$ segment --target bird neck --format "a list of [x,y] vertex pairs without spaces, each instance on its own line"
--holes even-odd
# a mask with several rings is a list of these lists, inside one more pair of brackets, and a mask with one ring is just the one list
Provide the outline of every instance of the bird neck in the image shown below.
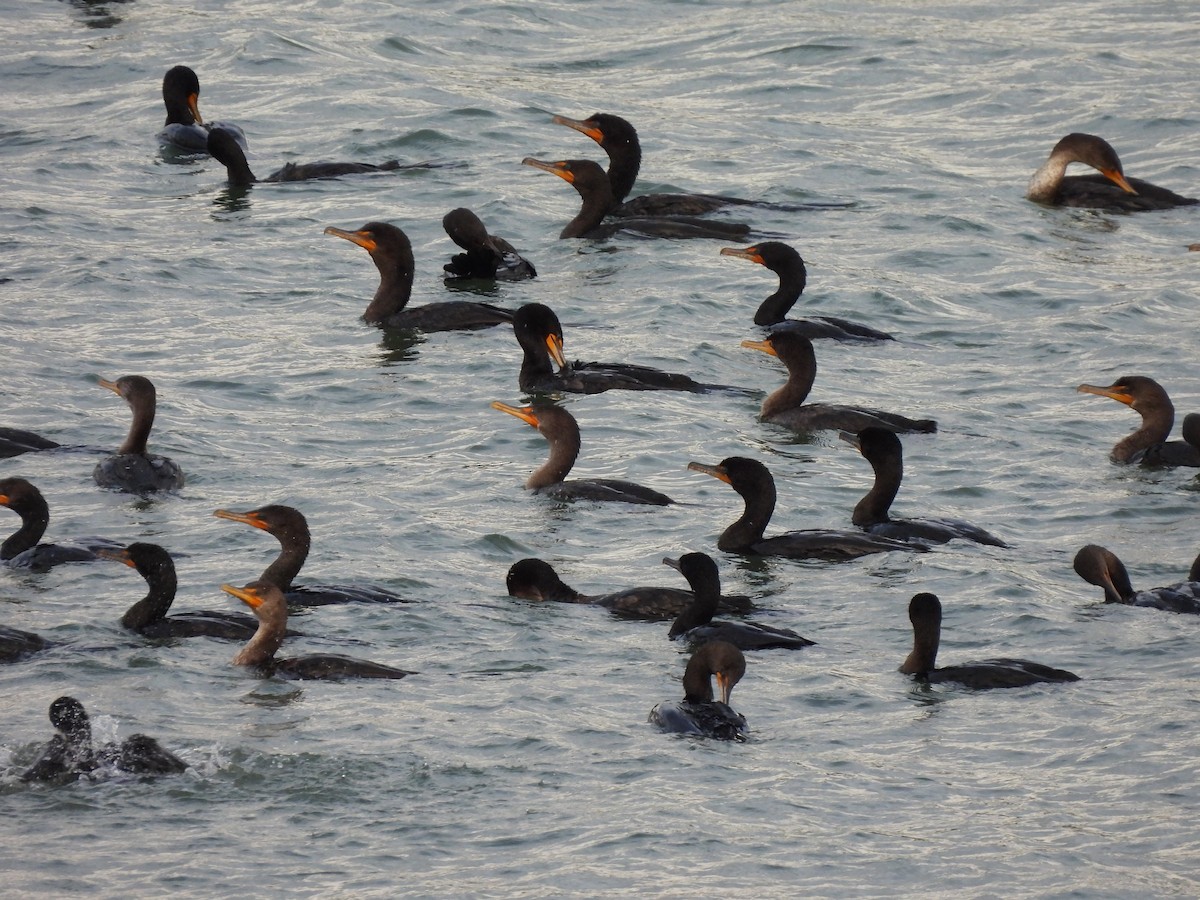
[[0,547],[0,559],[7,560],[35,546],[44,534],[48,524],[49,516],[48,506],[45,500],[39,496],[32,499],[22,509],[16,510],[21,519],[21,527],[6,539]]
[[899,671],[905,674],[913,674],[918,675],[928,673],[934,669],[940,641],[940,628],[915,632],[914,637],[914,647],[902,665]]
[[272,610],[261,607],[256,611],[260,621],[257,630],[243,648],[233,659],[232,664],[242,666],[258,666],[270,661],[283,643],[287,618],[286,605]]
[[550,451],[548,460],[531,474],[526,484],[526,489],[537,490],[563,482],[575,463],[580,449],[580,438],[577,429],[574,434],[566,433],[557,433],[547,436]]
[[177,589],[177,577],[173,569],[169,571],[163,570],[149,573],[146,577],[150,592],[144,598],[131,606],[121,619],[122,625],[126,628],[136,631],[164,618],[173,603]]
[[668,634],[669,638],[675,638],[695,628],[709,624],[717,610],[719,599],[719,589],[714,591],[705,586],[700,590],[693,584],[694,599],[682,611],[671,626]]
[[802,261],[776,270],[780,280],[779,289],[763,301],[754,316],[754,324],[762,326],[768,326],[784,321],[786,315],[799,299],[805,288],[807,275]]
[[363,313],[363,319],[370,324],[378,324],[405,308],[411,297],[415,266],[411,253],[401,255],[395,260],[372,256],[380,276],[380,284],[371,302]]
[[1037,202],[1050,203],[1055,201],[1061,188],[1065,173],[1070,161],[1067,156],[1052,154],[1040,168],[1032,176],[1028,186],[1026,195],[1027,199]]
[[1142,425],[1115,445],[1110,455],[1113,460],[1119,462],[1128,462],[1139,453],[1167,440],[1173,426],[1174,416],[1173,404],[1168,401],[1164,404],[1156,403],[1138,411],[1142,417]]
[[903,474],[903,461],[890,456],[883,459],[870,459],[875,477],[872,487],[856,505],[852,515],[852,523],[857,526],[864,527],[889,521],[889,511],[901,485]]
[[592,229],[599,225],[604,218],[616,205],[612,191],[607,184],[600,186],[593,185],[583,186],[576,182],[575,186],[579,192],[582,201],[580,210],[574,219],[566,225],[560,234],[560,239],[582,237],[586,236]]
[[764,418],[799,407],[804,403],[810,392],[816,376],[816,360],[811,345],[802,346],[796,357],[785,360],[789,377],[785,384],[769,395],[763,402],[760,415]]
[[117,451],[118,455],[131,454],[146,455],[148,438],[150,434],[155,417],[155,406],[145,404],[139,404],[132,408],[133,418],[129,431],[125,440]]
[[310,549],[311,539],[307,529],[299,530],[288,528],[274,533],[281,546],[280,554],[263,572],[259,579],[276,585],[282,591],[286,592],[292,588],[293,579],[297,576],[305,562]]
[[718,541],[718,549],[727,552],[740,552],[748,549],[762,538],[772,516],[776,501],[776,493],[774,482],[764,484],[754,485],[739,491],[744,501],[744,510],[742,515],[723,532]]
[[630,193],[639,173],[641,157],[640,147],[624,144],[610,151],[610,164],[606,172],[611,188],[613,207],[619,205]]

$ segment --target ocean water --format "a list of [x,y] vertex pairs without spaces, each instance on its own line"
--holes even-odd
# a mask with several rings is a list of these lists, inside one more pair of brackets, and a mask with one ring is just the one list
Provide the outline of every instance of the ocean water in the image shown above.
[[[178,558],[180,610],[237,606],[218,586],[252,580],[275,555],[274,539],[211,513],[285,502],[305,511],[315,540],[303,579],[380,583],[414,602],[308,610],[282,653],[341,651],[418,671],[402,682],[288,683],[233,668],[233,645],[201,638],[160,645],[124,633],[118,618],[145,591],[137,574],[112,562],[0,574],[0,623],[38,632],[63,646],[0,669],[3,896],[285,896],[1052,897],[1196,896],[1198,891],[1195,617],[1112,606],[1070,570],[1083,543],[1111,547],[1145,588],[1182,579],[1199,547],[1196,470],[1147,470],[1110,464],[1107,449],[1137,423],[1129,409],[1074,388],[1139,373],[1163,382],[1181,413],[1199,409],[1195,208],[1133,216],[1043,209],[1022,199],[1026,180],[1063,133],[1099,132],[1119,150],[1127,173],[1195,194],[1199,34],[1194,10],[1181,4],[663,2],[136,3],[4,3],[0,69],[2,424],[33,429],[64,443],[116,448],[128,427],[128,409],[95,379],[144,373],[160,391],[151,448],[176,458],[189,477],[179,494],[145,501],[95,488],[89,451],[22,456],[0,466],[39,485],[52,507],[47,541],[82,535],[160,542]],[[756,396],[618,392],[567,399],[584,433],[578,475],[631,477],[682,501],[669,509],[554,503],[521,489],[546,452],[538,434],[488,404],[521,401],[511,329],[419,336],[383,333],[358,319],[378,282],[366,253],[321,231],[381,219],[405,228],[417,258],[413,304],[473,295],[509,307],[540,301],[559,311],[570,358],[634,361],[764,391],[781,383],[779,362],[739,347],[775,278],[708,241],[557,240],[578,204],[571,188],[519,160],[603,156],[593,143],[550,118],[614,111],[638,126],[645,154],[637,191],[693,189],[782,202],[849,203],[841,210],[728,212],[796,245],[810,267],[803,309],[870,322],[901,338],[885,347],[820,344],[814,397],[937,418],[938,435],[909,437],[897,514],[963,516],[1011,542],[1011,550],[963,544],[838,564],[744,559],[716,552],[716,537],[742,508],[730,488],[685,467],[737,454],[766,461],[780,488],[771,533],[808,526],[844,527],[871,478],[867,462],[830,433],[804,438],[756,421]],[[750,740],[734,745],[659,734],[645,719],[655,702],[678,698],[685,655],[659,624],[622,621],[589,606],[538,605],[506,597],[503,574],[517,558],[541,556],[582,592],[683,581],[659,560],[692,549],[716,554],[726,591],[754,596],[760,622],[796,628],[817,646],[752,654],[732,704],[750,720]],[[163,158],[156,145],[162,72],[184,62],[200,73],[202,114],[244,126],[260,177],[290,160],[440,161],[456,166],[231,192],[214,160]],[[102,740],[148,732],[192,764],[182,777],[30,787],[18,777],[50,733],[46,707],[65,692],[83,701]],[[917,688],[895,670],[911,646],[907,599],[928,589],[946,604],[941,660],[1021,655],[1078,671],[1080,683],[987,693]],[[441,266],[454,250],[439,222],[455,206],[469,206],[538,265],[537,281],[466,290],[442,282]]]

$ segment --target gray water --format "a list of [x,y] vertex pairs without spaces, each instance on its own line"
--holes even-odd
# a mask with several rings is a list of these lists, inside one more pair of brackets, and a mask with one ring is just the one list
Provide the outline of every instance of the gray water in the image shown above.
[[[235,647],[205,638],[159,645],[125,634],[117,620],[144,585],[115,562],[0,575],[0,620],[66,644],[0,671],[1,894],[119,896],[818,896],[1189,897],[1197,894],[1196,618],[1104,604],[1069,564],[1083,543],[1110,546],[1145,588],[1182,579],[1197,550],[1195,471],[1118,468],[1106,452],[1137,420],[1127,408],[1073,389],[1132,373],[1157,377],[1183,412],[1197,410],[1195,209],[1130,216],[1042,209],[1022,199],[1025,182],[1059,136],[1075,130],[1104,134],[1133,175],[1196,194],[1200,32],[1188,3],[656,3],[138,3],[4,3],[0,51],[3,257],[0,420],[70,443],[116,447],[129,413],[96,379],[144,373],[160,390],[152,448],[181,462],[189,481],[179,495],[143,501],[95,488],[90,453],[26,455],[1,466],[38,484],[52,506],[48,540],[88,534],[161,543],[178,557],[180,610],[238,606],[217,585],[250,581],[276,553],[269,535],[211,516],[213,509],[291,503],[307,513],[315,545],[302,579],[376,582],[415,601],[403,607],[330,606],[295,617],[307,634],[283,652],[344,651],[420,672],[402,682],[296,683],[260,679],[229,664]],[[939,434],[909,438],[898,514],[963,516],[1010,541],[1012,550],[954,543],[923,555],[884,555],[840,565],[718,556],[726,591],[754,595],[763,622],[798,629],[818,646],[754,654],[732,700],[753,731],[745,745],[663,736],[645,722],[653,703],[678,697],[685,656],[660,625],[616,620],[600,609],[512,601],[502,583],[513,560],[540,555],[580,591],[683,582],[659,559],[714,546],[741,503],[728,487],[684,468],[739,453],[766,461],[780,484],[775,531],[844,525],[871,477],[864,459],[829,433],[807,440],[756,421],[757,399],[737,395],[611,394],[569,399],[585,436],[578,474],[630,477],[683,501],[667,510],[557,504],[521,490],[546,448],[534,431],[488,404],[520,402],[512,331],[388,336],[358,319],[377,282],[366,252],[321,232],[383,218],[405,228],[417,253],[415,304],[451,298],[440,268],[454,249],[439,225],[449,208],[468,205],[537,264],[541,278],[484,293],[502,306],[544,301],[560,313],[571,358],[635,361],[766,391],[781,382],[778,362],[739,346],[774,277],[707,242],[557,240],[578,205],[570,187],[519,160],[603,156],[589,140],[549,120],[615,111],[639,127],[646,156],[637,190],[696,189],[778,201],[851,202],[844,211],[732,213],[788,237],[809,263],[808,309],[874,323],[902,339],[883,347],[818,344],[817,398],[937,417]],[[183,62],[201,75],[201,112],[245,127],[260,177],[290,159],[441,160],[464,166],[229,192],[216,162],[164,160],[156,149],[162,72]],[[47,705],[64,692],[84,701],[103,740],[145,730],[192,764],[183,777],[30,787],[17,779],[49,732]],[[895,670],[911,645],[907,600],[929,589],[947,606],[941,660],[1021,655],[1078,671],[1081,683],[986,693],[917,689]]]

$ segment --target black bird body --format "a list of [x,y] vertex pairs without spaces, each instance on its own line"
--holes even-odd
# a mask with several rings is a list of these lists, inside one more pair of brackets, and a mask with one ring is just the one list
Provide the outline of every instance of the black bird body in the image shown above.
[[428,332],[481,329],[513,321],[513,313],[494,305],[472,301],[443,301],[412,307],[408,306],[412,291],[415,264],[410,240],[403,230],[389,223],[369,222],[353,232],[330,226],[324,232],[349,241],[367,250],[380,275],[380,284],[371,302],[363,313],[364,322],[381,327],[418,330]]
[[50,647],[55,645],[49,641],[34,633],[6,626],[0,626],[0,663],[10,663],[18,661]]
[[27,453],[59,448],[61,444],[30,431],[22,429],[3,427],[0,431],[0,458],[8,458]]
[[198,110],[199,82],[194,70],[180,64],[168,70],[163,79],[162,92],[166,113],[165,125],[157,135],[160,143],[171,148],[193,154],[207,154],[209,130],[217,128],[230,134],[243,150],[247,147],[246,137],[242,129],[235,124],[223,122],[204,122]]
[[21,520],[21,527],[0,544],[0,561],[11,568],[28,569],[37,572],[45,572],[56,565],[71,562],[88,562],[97,559],[96,550],[115,545],[111,542],[99,539],[90,539],[79,545],[39,543],[49,523],[49,506],[40,491],[31,483],[21,478],[0,479],[0,504],[18,514]]
[[[701,645],[688,661],[683,678],[685,694],[683,701],[657,704],[650,712],[649,720],[663,731],[708,737],[723,740],[744,741],[747,730],[746,719],[728,706],[732,689],[744,675],[746,666],[744,655],[737,647],[725,641],[716,640]],[[714,697],[711,680],[716,677],[720,700]]]
[[149,379],[138,375],[125,375],[113,382],[101,379],[99,385],[115,393],[128,403],[133,416],[128,435],[116,454],[99,462],[93,470],[93,478],[98,486],[128,493],[145,494],[179,489],[184,485],[185,477],[181,468],[173,459],[148,452],[147,443],[156,413],[156,388]]
[[[1101,209],[1113,212],[1132,212],[1162,210],[1198,204],[1200,200],[1183,196],[1140,179],[1126,177],[1116,152],[1107,142],[1097,136],[1083,133],[1072,133],[1064,137],[1055,145],[1046,161],[1032,177],[1026,194],[1027,198],[1045,205]],[[1099,175],[1065,176],[1067,167],[1076,161],[1098,170]]]
[[460,278],[490,279],[512,281],[536,277],[537,272],[533,265],[522,257],[508,241],[489,233],[483,223],[473,211],[465,208],[456,208],[443,217],[443,226],[447,234],[464,252],[457,254],[443,267],[447,277]]
[[1081,384],[1077,391],[1107,397],[1127,405],[1141,416],[1141,426],[1118,442],[1109,454],[1114,462],[1167,467],[1200,467],[1200,418],[1185,417],[1184,440],[1168,440],[1174,421],[1174,406],[1165,389],[1155,380],[1146,376],[1123,376],[1108,386]]
[[1106,602],[1164,610],[1184,614],[1200,614],[1200,556],[1193,562],[1187,581],[1140,591],[1133,588],[1126,568],[1120,559],[1110,551],[1097,545],[1087,545],[1079,550],[1073,562],[1074,571],[1086,581],[1103,589]]
[[264,179],[257,178],[251,170],[243,149],[232,132],[219,128],[212,128],[208,133],[206,147],[208,153],[225,167],[229,183],[235,187],[244,188],[256,183],[281,183],[335,178],[347,175],[386,172],[415,168],[429,168],[432,164],[401,164],[396,159],[377,164],[354,162],[330,162],[298,163],[290,162]]

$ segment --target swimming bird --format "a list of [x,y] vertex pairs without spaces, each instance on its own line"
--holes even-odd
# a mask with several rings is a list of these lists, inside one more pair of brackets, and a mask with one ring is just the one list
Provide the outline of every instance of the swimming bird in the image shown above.
[[15,428],[3,427],[0,431],[0,458],[9,458],[26,453],[59,448],[61,444],[30,431]]
[[97,551],[99,556],[120,562],[136,570],[148,584],[148,594],[130,607],[121,618],[121,626],[149,638],[182,638],[202,636],[233,640],[246,640],[254,635],[258,627],[258,621],[250,615],[223,611],[194,611],[167,616],[175,598],[177,587],[177,577],[174,563],[169,553],[159,545],[143,542],[135,542],[122,549]]
[[481,329],[513,321],[513,313],[494,305],[472,301],[442,301],[408,308],[412,290],[415,266],[410,239],[399,227],[384,222],[367,222],[354,232],[330,226],[325,228],[324,233],[345,239],[367,250],[380,275],[380,285],[362,317],[368,324],[392,328],[419,329],[426,332]]
[[648,216],[624,217],[608,223],[602,222],[615,205],[608,177],[600,166],[591,160],[575,159],[550,162],[526,157],[523,164],[557,175],[575,188],[581,199],[581,210],[561,231],[559,238],[606,239],[624,230],[645,237],[735,239],[745,239],[750,233],[750,226],[743,223],[717,222],[688,217]]
[[406,169],[438,167],[435,163],[402,164],[395,160],[389,160],[379,164],[344,162],[287,163],[280,169],[263,179],[257,178],[250,168],[244,152],[235,135],[222,128],[213,128],[208,134],[206,147],[209,154],[225,167],[229,184],[242,189],[256,183],[281,183],[335,178],[346,175],[396,171]]
[[155,739],[142,734],[132,735],[120,744],[108,742],[98,750],[93,748],[90,719],[82,704],[72,696],[61,696],[49,706],[49,719],[57,732],[45,746],[32,766],[20,778],[26,782],[70,783],[85,775],[94,777],[98,770],[106,768],[137,775],[162,775],[183,773],[189,764],[161,746]]
[[[728,706],[732,690],[745,674],[746,664],[742,651],[726,641],[716,640],[701,645],[688,661],[683,678],[685,694],[683,701],[657,704],[650,712],[649,721],[666,732],[690,734],[725,740],[744,741],[747,728],[746,719]],[[720,699],[714,699],[712,677],[716,678]]]
[[1100,545],[1088,544],[1078,551],[1073,562],[1074,571],[1084,580],[1103,589],[1106,602],[1158,609],[1187,614],[1200,614],[1200,556],[1193,562],[1186,581],[1166,586],[1138,591],[1133,588],[1126,567],[1115,554]]
[[664,558],[663,562],[682,573],[692,590],[695,599],[674,621],[668,633],[670,640],[682,639],[695,645],[715,640],[725,641],[744,651],[771,649],[801,649],[815,643],[793,631],[750,622],[712,621],[719,605],[721,585],[717,563],[707,554],[695,552],[686,554],[678,559]]
[[[1123,376],[1107,387],[1088,384],[1080,384],[1077,391],[1111,398],[1130,407],[1142,417],[1142,425],[1113,446],[1110,457],[1115,463],[1138,463],[1149,466],[1177,466],[1200,467],[1200,446],[1186,441],[1173,441],[1167,440],[1174,422],[1174,407],[1165,389],[1153,379],[1145,376]],[[1194,423],[1190,433],[1195,437]]]
[[125,400],[132,410],[133,418],[128,435],[116,454],[98,463],[93,472],[94,480],[99,486],[129,493],[142,494],[181,488],[184,484],[184,474],[179,465],[170,458],[148,453],[147,442],[156,414],[156,388],[149,379],[138,375],[125,375],[114,382],[100,379],[99,385],[112,391]]
[[722,533],[718,541],[718,548],[726,552],[795,558],[818,558],[832,560],[846,560],[869,554],[894,550],[917,551],[925,550],[925,546],[864,533],[823,529],[798,530],[766,538],[764,533],[773,513],[776,501],[776,489],[774,479],[766,466],[755,460],[743,457],[728,457],[716,465],[690,462],[687,469],[709,475],[732,486],[744,500],[744,513]]
[[416,673],[366,660],[331,654],[318,654],[277,660],[275,655],[284,640],[287,622],[287,602],[282,592],[274,583],[258,580],[239,588],[224,583],[220,588],[250,606],[260,623],[256,633],[232,660],[234,665],[252,667],[267,675],[280,675],[287,678],[306,680],[339,680],[351,678],[398,679]]
[[274,584],[287,595],[287,603],[297,607],[321,606],[347,602],[409,602],[403,598],[387,590],[372,586],[321,584],[296,586],[293,582],[306,560],[311,547],[311,535],[305,516],[292,506],[272,504],[245,512],[239,512],[223,509],[214,510],[214,516],[242,523],[267,532],[279,541],[281,548],[279,555],[261,574],[259,580]]
[[875,476],[873,486],[854,508],[851,522],[870,533],[900,540],[912,540],[930,543],[943,543],[959,538],[997,547],[1009,547],[1005,542],[983,529],[962,520],[942,518],[892,519],[889,513],[903,477],[903,451],[900,439],[894,432],[875,426],[861,430],[857,435],[841,431],[840,438],[858,449],[871,465]]
[[876,426],[899,432],[934,433],[938,424],[932,419],[914,419],[894,413],[857,407],[820,403],[805,403],[816,377],[816,358],[811,341],[802,335],[787,331],[770,333],[763,341],[742,341],[742,346],[775,356],[783,361],[788,371],[788,379],[784,385],[769,395],[763,402],[760,412],[760,420],[804,432],[823,430],[857,432],[867,427]]
[[[693,592],[667,587],[636,587],[600,595],[584,595],[564,583],[550,564],[535,558],[526,558],[512,564],[506,576],[506,588],[510,596],[535,602],[556,602],[597,605],[606,608],[619,617],[657,621],[669,621],[681,614],[694,600]],[[734,595],[719,597],[718,611],[727,614],[743,614],[753,609],[750,600],[746,596]]]
[[766,241],[743,249],[730,247],[722,248],[719,254],[748,260],[765,267],[779,276],[779,289],[763,301],[755,313],[754,324],[769,327],[773,333],[782,330],[796,332],[811,340],[830,339],[842,341],[873,342],[895,340],[890,334],[840,317],[819,316],[801,319],[787,319],[786,315],[799,299],[805,288],[807,280],[807,270],[803,259],[793,247],[778,241]]
[[913,627],[914,637],[913,649],[899,669],[902,673],[915,676],[917,681],[928,683],[956,682],[972,689],[983,689],[1020,687],[1038,683],[1073,682],[1081,679],[1071,672],[1022,659],[997,658],[937,668],[935,663],[939,647],[943,605],[935,594],[922,592],[913,596],[909,605],[909,617]]
[[21,518],[21,527],[0,544],[0,561],[12,568],[27,568],[37,572],[46,572],[52,567],[63,563],[91,561],[97,558],[95,551],[104,546],[112,546],[111,542],[98,539],[89,539],[82,545],[39,544],[49,521],[49,506],[41,493],[32,483],[22,478],[7,478],[0,481],[0,505],[9,508]]
[[[563,352],[563,331],[557,315],[548,307],[538,302],[519,307],[513,319],[513,330],[524,353],[518,380],[520,389],[527,393],[562,392],[592,394],[614,389],[627,390],[672,390],[702,393],[714,390],[743,390],[732,386],[699,383],[686,376],[644,366],[619,363],[568,362]],[[555,373],[552,362],[561,368]]]
[[578,423],[569,411],[550,402],[538,401],[528,406],[518,408],[496,400],[491,404],[493,408],[516,417],[537,429],[550,445],[550,456],[546,463],[532,473],[525,485],[528,490],[560,500],[574,499],[624,502],[637,504],[665,506],[674,502],[666,495],[632,482],[615,479],[587,479],[565,480],[578,457],[581,441]]
[[[1179,195],[1169,190],[1139,179],[1125,177],[1121,163],[1113,147],[1096,135],[1073,133],[1065,136],[1055,145],[1046,161],[1032,176],[1026,195],[1028,199],[1050,206],[1082,207],[1124,212],[1159,210],[1197,204],[1200,200]],[[1065,176],[1068,165],[1078,161],[1097,170],[1099,175]]]
[[166,120],[164,128],[158,133],[159,143],[193,153],[207,153],[209,131],[218,128],[228,133],[244,150],[247,146],[245,134],[239,126],[225,122],[204,122],[198,109],[199,83],[196,73],[188,66],[178,65],[168,70],[164,76],[162,86],[163,99],[166,109]]
[[53,643],[34,633],[6,626],[0,626],[0,663],[10,663],[18,661],[54,645]]
[[524,259],[508,241],[489,233],[483,223],[474,212],[466,208],[456,208],[443,216],[443,227],[450,238],[465,252],[454,255],[444,267],[447,277],[490,279],[511,281],[536,277],[536,269],[531,263]]

